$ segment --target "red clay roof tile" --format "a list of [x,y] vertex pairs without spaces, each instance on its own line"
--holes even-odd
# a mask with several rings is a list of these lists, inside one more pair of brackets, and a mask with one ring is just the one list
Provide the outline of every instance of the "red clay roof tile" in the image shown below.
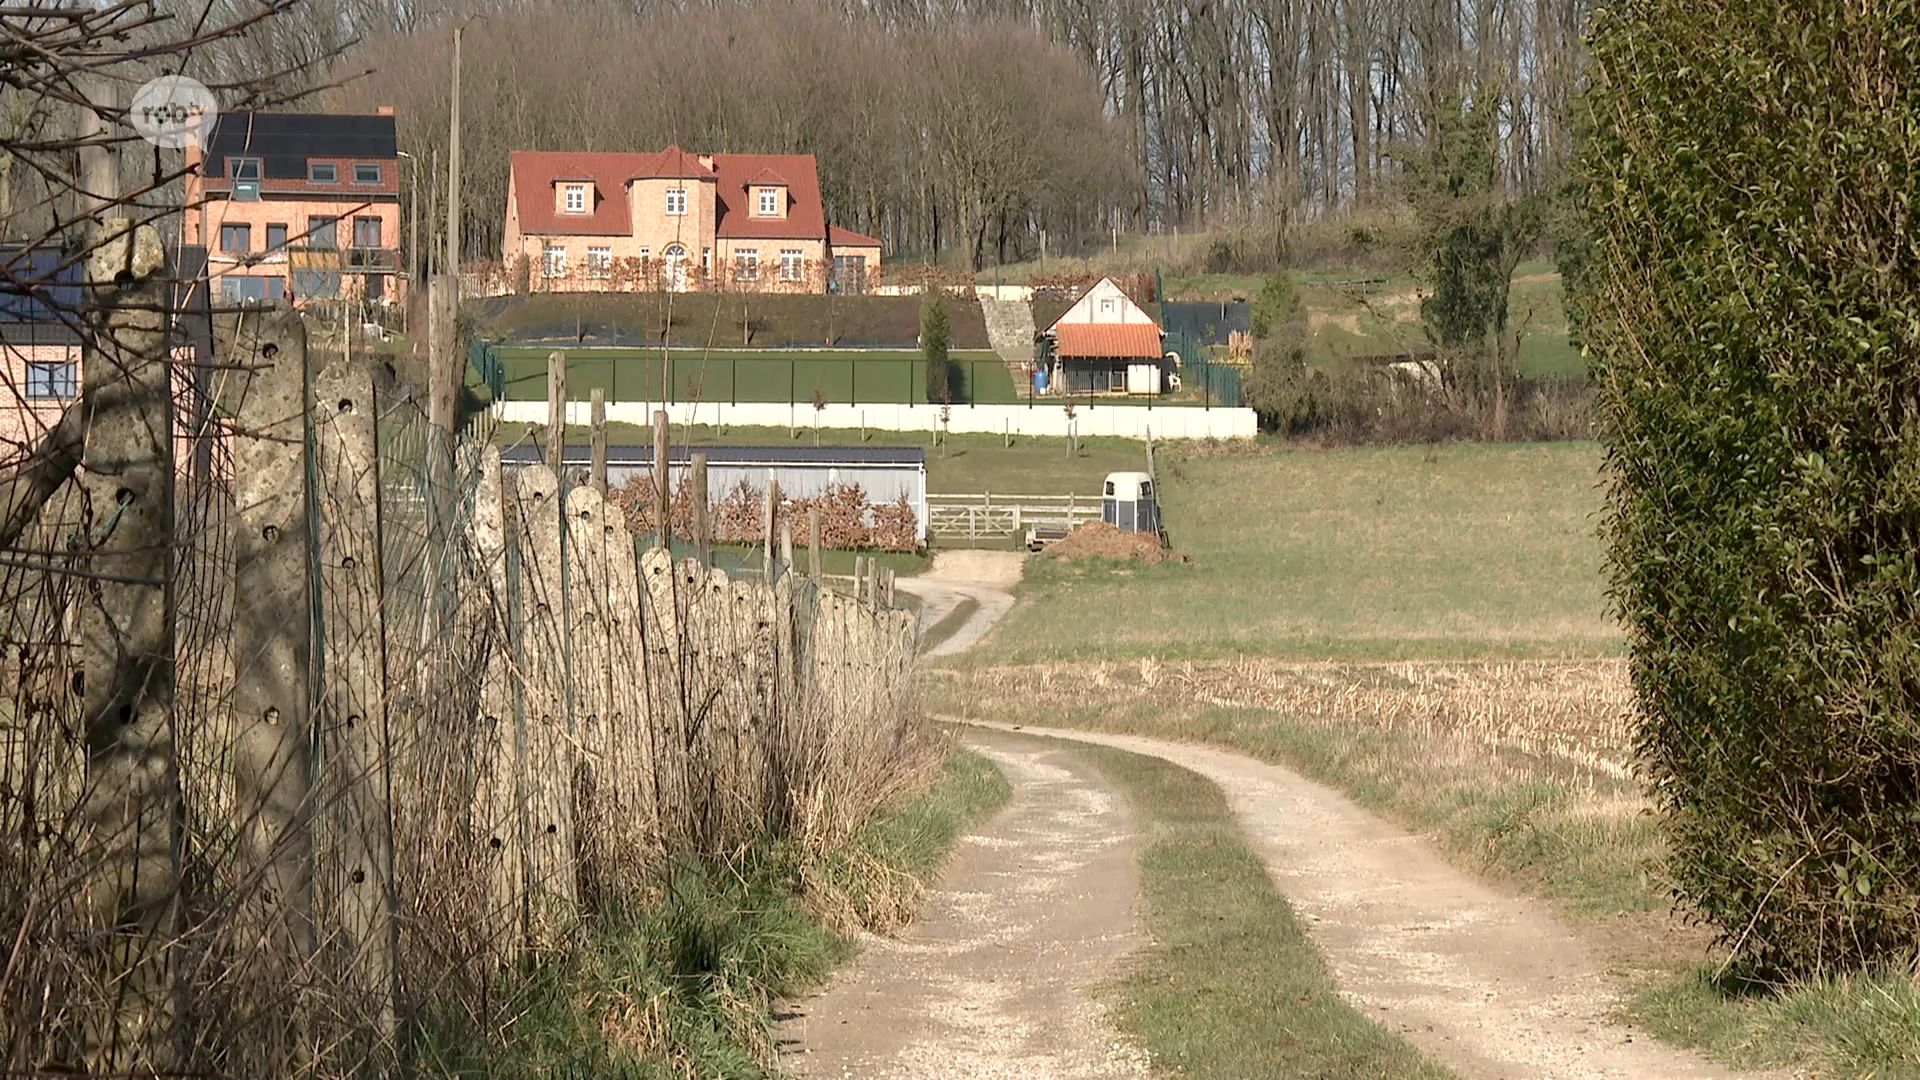
[[1057,338],[1057,354],[1064,358],[1156,358],[1162,355],[1161,335],[1158,325],[1146,323],[1057,323],[1054,328]]

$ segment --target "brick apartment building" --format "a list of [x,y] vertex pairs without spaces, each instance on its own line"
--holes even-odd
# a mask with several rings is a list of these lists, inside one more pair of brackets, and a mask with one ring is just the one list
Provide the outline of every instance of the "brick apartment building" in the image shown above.
[[[11,467],[34,452],[80,397],[84,338],[78,326],[85,295],[85,263],[54,247],[0,247],[0,469]],[[184,437],[196,408],[196,360],[212,354],[212,320],[208,292],[201,280],[207,254],[197,247],[170,247],[167,273],[172,283],[172,346],[177,432]]]
[[397,303],[404,298],[405,278],[400,271],[400,166],[393,109],[384,107],[375,115],[258,113],[223,113],[218,117],[197,172],[188,176],[184,243],[207,247],[215,300],[226,303],[292,298],[295,302],[348,298]]
[[529,292],[723,289],[756,292],[861,293],[878,280],[881,241],[827,224],[813,155],[697,154],[672,147],[658,153],[517,151],[511,155],[502,256],[511,281],[524,274]]

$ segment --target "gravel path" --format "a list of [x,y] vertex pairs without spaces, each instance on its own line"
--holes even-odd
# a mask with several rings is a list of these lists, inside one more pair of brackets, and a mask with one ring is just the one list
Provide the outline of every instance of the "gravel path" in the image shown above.
[[1141,1058],[1123,1044],[1088,991],[1114,977],[1119,959],[1136,946],[1134,834],[1123,804],[1093,771],[1056,747],[985,732],[971,743],[997,763],[1014,788],[1010,805],[988,828],[964,840],[923,915],[897,939],[868,938],[861,956],[822,993],[795,1006],[779,1028],[785,1069],[798,1077],[885,1080],[1097,1080],[1147,1075]]
[[1465,1077],[1499,1080],[1641,1080],[1740,1076],[1694,1054],[1665,1046],[1613,1018],[1617,996],[1594,953],[1544,903],[1506,893],[1453,868],[1417,836],[1375,817],[1339,793],[1288,770],[1228,751],[1149,738],[1027,727],[1025,733],[1100,744],[1166,760],[1197,772],[1220,786],[1277,886],[1309,925],[1347,999]]

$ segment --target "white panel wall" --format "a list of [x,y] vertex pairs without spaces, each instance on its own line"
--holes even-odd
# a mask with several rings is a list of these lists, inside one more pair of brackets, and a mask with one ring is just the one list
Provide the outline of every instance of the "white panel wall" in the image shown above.
[[[1162,407],[1077,404],[1072,422],[1061,404],[958,405],[950,407],[948,430],[957,433],[1008,434],[1033,437],[1063,437],[1073,423],[1081,437],[1145,438],[1150,433],[1154,439],[1251,438],[1257,433],[1257,416],[1251,408]],[[831,428],[931,432],[939,427],[941,406],[924,404],[830,404],[818,411],[811,404],[702,402],[667,405],[672,423],[705,426]],[[508,423],[544,424],[548,416],[544,401],[509,401],[494,405],[495,418]],[[653,406],[642,402],[608,402],[608,421],[650,425]],[[568,404],[568,423],[584,425],[590,421],[588,401],[573,401]]]

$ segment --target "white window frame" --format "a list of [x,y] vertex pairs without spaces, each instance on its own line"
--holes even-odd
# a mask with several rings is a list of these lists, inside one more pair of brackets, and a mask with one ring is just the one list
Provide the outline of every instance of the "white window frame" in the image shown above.
[[779,189],[770,188],[760,190],[758,194],[758,211],[760,216],[778,217],[780,213],[780,194]]
[[564,212],[575,214],[584,214],[587,210],[586,190],[584,185],[573,184],[564,186],[563,193],[563,202]]
[[586,261],[587,277],[595,279],[605,279],[611,277],[612,250],[610,246],[590,246],[587,250]]
[[759,281],[759,254],[757,249],[736,249],[734,253],[735,270],[734,275],[736,281]]
[[805,261],[803,249],[782,249],[780,253],[780,277],[783,282],[796,282],[804,280],[804,269]]
[[557,279],[566,277],[566,249],[563,245],[544,244],[542,251],[543,260],[542,275],[545,279]]
[[669,188],[666,193],[666,215],[671,216],[684,216],[687,212],[687,190],[682,186],[681,188]]

